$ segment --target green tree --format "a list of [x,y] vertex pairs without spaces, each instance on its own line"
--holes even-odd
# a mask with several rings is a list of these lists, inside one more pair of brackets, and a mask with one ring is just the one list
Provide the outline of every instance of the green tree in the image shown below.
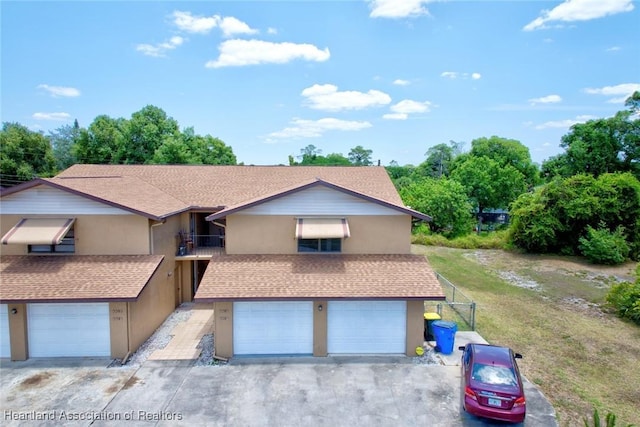
[[603,173],[630,172],[640,179],[640,119],[638,115],[638,105],[640,105],[640,93],[636,92],[625,101],[628,109],[617,113],[612,117],[592,120],[572,126],[570,132],[562,137],[561,146],[566,152],[543,163],[543,172],[551,178],[555,176],[567,177],[582,173],[587,173],[597,177]]
[[409,184],[414,181],[410,176],[414,173],[415,166],[411,165],[407,165],[401,166],[395,161],[391,161],[389,165],[385,167],[392,181],[396,187],[398,189]]
[[171,140],[179,139],[180,135],[178,123],[172,118],[167,116],[163,109],[150,105],[147,105],[139,111],[132,114],[131,119],[126,122],[123,131],[123,142],[118,157],[119,163],[130,164],[142,164],[150,161],[154,155],[156,150],[163,144]]
[[17,123],[4,122],[0,134],[0,170],[1,186],[8,187],[38,177],[46,177],[51,176],[56,173],[55,160],[49,140],[42,133],[30,131],[27,127]]
[[432,216],[432,221],[428,223],[430,230],[435,233],[441,233],[449,237],[453,237],[466,234],[471,230],[473,220],[471,214],[472,207],[468,200],[464,187],[459,182],[445,178],[439,179],[425,178],[402,187],[399,191],[404,203],[412,208]]
[[308,166],[312,165],[317,166],[346,166],[351,165],[351,161],[339,153],[332,153],[325,156],[321,156],[322,150],[313,145],[309,145],[299,151],[302,153],[298,156],[299,162],[295,161],[293,156],[289,155],[289,166]]
[[445,144],[438,144],[429,148],[425,154],[428,158],[423,163],[418,166],[418,173],[425,176],[438,177],[449,176],[450,170],[450,165],[454,158],[454,149],[452,146]]
[[580,253],[580,238],[587,236],[589,227],[604,230],[614,234],[618,230],[628,244],[630,257],[637,260],[640,255],[640,182],[631,173],[604,174],[597,178],[584,174],[562,179],[558,178],[539,188],[535,192],[522,195],[512,204],[511,213],[510,240],[517,246],[531,252],[575,254]]
[[187,144],[183,141],[179,139],[167,139],[161,146],[156,149],[154,155],[149,163],[158,164],[202,164],[192,152]]
[[472,141],[472,147],[469,155],[473,157],[487,157],[497,162],[499,166],[503,167],[510,166],[514,168],[522,174],[528,187],[531,188],[535,186],[539,183],[539,174],[538,167],[532,162],[528,148],[519,141],[496,136],[492,136],[488,138],[484,137],[476,139]]
[[114,119],[106,115],[101,115],[96,117],[87,129],[81,129],[77,140],[73,148],[72,152],[79,163],[94,164],[116,164],[120,163],[120,156],[122,152],[124,144],[124,137],[123,130],[126,125],[126,120],[121,118]]
[[511,165],[502,166],[496,161],[487,157],[467,156],[465,161],[458,165],[451,173],[451,178],[462,184],[479,215],[487,209],[506,209],[518,196],[526,191],[525,177],[521,172]]
[[74,164],[77,160],[74,154],[74,147],[80,137],[81,130],[77,120],[74,120],[74,125],[64,125],[49,133],[49,139],[51,143],[53,151],[53,154],[56,160],[56,166],[58,170],[63,170]]
[[359,145],[351,149],[351,150],[348,154],[348,158],[351,164],[358,166],[369,166],[373,164],[371,158],[372,154],[372,150],[363,148],[363,147]]

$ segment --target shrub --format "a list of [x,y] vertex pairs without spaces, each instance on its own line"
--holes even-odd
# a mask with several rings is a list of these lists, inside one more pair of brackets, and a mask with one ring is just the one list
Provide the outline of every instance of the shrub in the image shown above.
[[630,320],[639,325],[640,325],[640,276],[639,276],[635,283],[624,282],[614,285],[608,293],[606,297],[607,302],[614,310],[618,316]]
[[590,226],[587,227],[587,236],[579,239],[579,248],[582,254],[592,262],[600,264],[621,264],[627,259],[630,249],[623,234],[623,228],[619,227],[613,232],[606,229],[605,224],[601,223],[600,228],[595,229]]
[[[616,427],[616,423],[617,419],[616,415],[610,412],[605,416],[604,425],[601,420],[599,413],[595,408],[593,416],[592,423],[590,423],[588,419],[584,418],[584,427]],[[631,424],[627,424],[626,427],[635,427]]]
[[448,239],[444,236],[439,234],[429,234],[431,235],[422,234],[414,235],[412,239],[412,243],[433,246],[439,246],[463,249],[507,249],[507,231],[492,232],[479,234],[474,233],[452,239]]

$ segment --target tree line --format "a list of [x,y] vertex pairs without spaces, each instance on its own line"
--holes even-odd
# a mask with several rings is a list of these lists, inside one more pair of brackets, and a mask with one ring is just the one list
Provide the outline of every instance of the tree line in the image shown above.
[[232,149],[221,140],[210,135],[196,135],[192,126],[181,130],[176,120],[169,116],[160,108],[149,105],[131,115],[129,119],[101,115],[95,118],[87,128],[80,127],[76,119],[73,125],[65,125],[46,135],[40,132],[35,132],[18,123],[3,123],[0,135],[0,171],[3,187],[26,181],[38,176],[43,177],[50,176],[76,163],[95,164],[186,164],[235,165],[237,161]]
[[[482,230],[484,213],[497,210],[508,212],[511,218],[508,233],[508,243],[527,251],[584,255],[595,262],[616,263],[640,257],[640,92],[635,92],[625,103],[626,108],[609,118],[597,119],[574,125],[560,141],[564,152],[545,161],[539,166],[532,162],[528,148],[519,141],[495,136],[473,139],[467,152],[464,143],[453,141],[432,146],[425,154],[426,159],[418,165],[400,165],[393,161],[385,167],[406,205],[432,216],[427,232],[453,238]],[[0,135],[0,174],[3,188],[38,176],[51,176],[75,163],[108,164],[238,164],[232,148],[219,139],[208,135],[197,135],[191,126],[180,131],[178,123],[160,108],[149,105],[134,113],[127,119],[100,115],[85,129],[76,123],[60,127],[48,135],[32,131],[17,123],[4,123]],[[322,150],[312,144],[301,149],[299,156],[288,155],[289,166],[369,166],[373,164],[372,151],[359,145],[351,149],[346,156],[340,153],[322,154]]]

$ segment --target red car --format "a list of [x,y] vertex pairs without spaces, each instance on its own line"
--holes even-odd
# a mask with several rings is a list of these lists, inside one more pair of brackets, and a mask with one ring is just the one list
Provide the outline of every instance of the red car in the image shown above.
[[464,410],[473,415],[508,422],[519,423],[524,421],[526,413],[526,401],[521,376],[516,361],[523,356],[505,347],[481,344],[469,344],[458,348],[463,351],[462,358],[462,382],[463,392],[462,403]]

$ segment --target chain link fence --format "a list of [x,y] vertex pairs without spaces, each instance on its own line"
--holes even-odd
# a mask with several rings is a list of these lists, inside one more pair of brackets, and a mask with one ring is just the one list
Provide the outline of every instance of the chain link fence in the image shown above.
[[444,291],[446,297],[446,301],[425,301],[424,305],[426,312],[436,312],[443,319],[456,321],[460,328],[462,320],[469,330],[475,330],[476,307],[476,303],[442,275],[435,273]]

